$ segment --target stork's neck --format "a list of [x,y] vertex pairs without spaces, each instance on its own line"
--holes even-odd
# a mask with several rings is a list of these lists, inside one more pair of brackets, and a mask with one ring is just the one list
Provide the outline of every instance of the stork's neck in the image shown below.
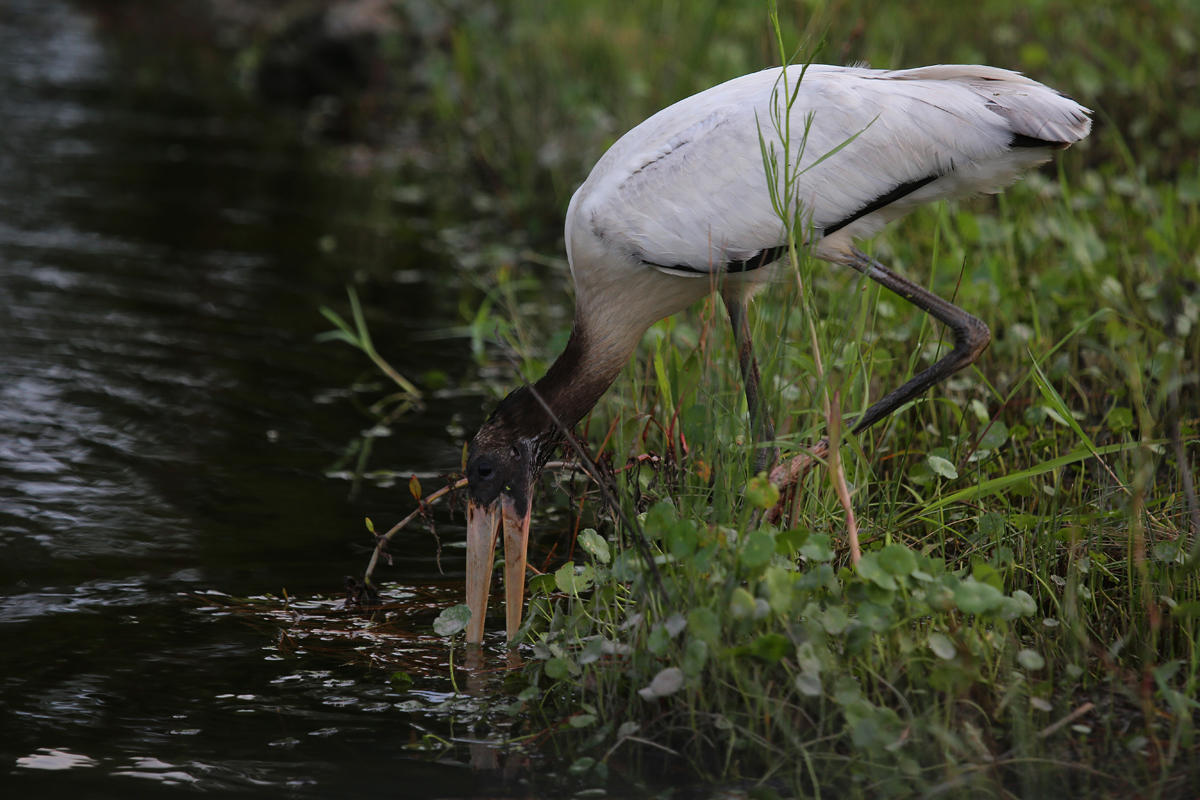
[[509,447],[522,440],[530,443],[533,453],[531,467],[536,471],[545,463],[563,439],[563,431],[570,431],[586,416],[623,368],[637,341],[631,331],[605,336],[606,327],[598,329],[588,326],[585,316],[577,313],[571,336],[565,349],[543,377],[532,385],[516,389],[501,402],[472,442],[473,451],[495,450],[507,455]]
[[563,427],[570,430],[586,416],[613,382],[628,360],[632,347],[613,347],[614,343],[605,340],[581,318],[577,317],[567,346],[544,375],[532,387],[545,402]]

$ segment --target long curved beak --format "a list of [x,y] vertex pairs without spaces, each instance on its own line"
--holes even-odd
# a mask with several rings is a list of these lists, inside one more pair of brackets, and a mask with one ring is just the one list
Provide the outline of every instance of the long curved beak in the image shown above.
[[467,521],[467,555],[466,586],[467,604],[471,611],[471,618],[466,631],[466,642],[479,645],[482,641],[497,536],[502,526],[504,532],[505,556],[506,628],[509,641],[514,638],[522,620],[527,545],[530,520],[530,507],[519,510],[511,498],[503,494],[487,507],[468,500]]

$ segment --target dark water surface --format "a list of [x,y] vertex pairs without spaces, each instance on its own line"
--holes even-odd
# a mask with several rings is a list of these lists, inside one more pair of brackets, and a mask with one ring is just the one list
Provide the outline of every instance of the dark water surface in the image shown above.
[[[461,375],[468,353],[459,343],[405,346],[411,332],[450,326],[457,298],[417,246],[362,221],[380,216],[376,187],[322,168],[322,155],[220,80],[218,89],[105,31],[76,7],[51,0],[0,2],[0,796],[29,798],[179,796],[201,789],[321,797],[458,797],[480,790],[457,748],[448,749],[441,762],[405,747],[429,731],[450,739],[454,731],[446,719],[396,706],[439,702],[437,679],[417,680],[426,693],[396,695],[385,672],[324,655],[275,649],[270,629],[204,609],[194,593],[336,595],[343,574],[361,574],[367,559],[364,515],[388,525],[413,506],[404,488],[367,487],[352,500],[349,483],[325,475],[368,420],[338,396],[364,369],[363,357],[341,344],[315,344],[321,304],[344,306],[344,286],[357,270],[376,275],[402,269],[404,282],[375,281],[373,308],[388,311],[371,322],[378,344],[410,376],[433,367]],[[429,475],[454,469],[460,455],[450,422],[479,423],[480,398],[450,398],[395,426],[395,436],[378,441],[378,464]],[[446,576],[438,576],[430,535],[416,532],[393,547],[402,560],[384,578],[421,586],[442,585],[451,600],[461,580],[461,549],[445,551]],[[425,639],[423,657],[436,666],[445,649]],[[461,529],[445,524],[442,538],[453,541]],[[414,627],[428,632],[432,609]]]

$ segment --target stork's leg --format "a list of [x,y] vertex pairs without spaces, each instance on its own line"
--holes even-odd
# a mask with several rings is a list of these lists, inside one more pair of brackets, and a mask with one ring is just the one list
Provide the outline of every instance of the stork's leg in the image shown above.
[[[740,288],[730,288],[721,293],[726,307],[738,350],[738,357],[744,383],[752,436],[755,442],[772,441],[775,436],[774,424],[766,409],[761,389],[761,378],[754,352],[746,309],[746,304]],[[770,468],[777,455],[777,450],[772,447],[760,447],[751,458],[751,471],[756,475]]]
[[872,405],[853,423],[853,432],[861,433],[905,403],[925,393],[929,388],[974,362],[990,343],[991,333],[984,322],[915,283],[899,275],[855,248],[851,248],[844,263],[899,295],[947,325],[952,329],[955,341],[954,348],[942,358]]
[[[869,407],[853,424],[853,431],[857,434],[867,429],[905,403],[923,394],[931,387],[975,361],[990,342],[990,331],[984,322],[920,286],[902,277],[855,248],[850,248],[844,259],[839,260],[896,293],[950,327],[954,333],[955,347],[935,363]],[[797,484],[809,469],[829,453],[829,439],[824,438],[808,451],[775,468],[770,475],[771,482],[785,490]],[[768,514],[768,521],[777,522],[781,517],[788,492],[785,492],[780,501]]]

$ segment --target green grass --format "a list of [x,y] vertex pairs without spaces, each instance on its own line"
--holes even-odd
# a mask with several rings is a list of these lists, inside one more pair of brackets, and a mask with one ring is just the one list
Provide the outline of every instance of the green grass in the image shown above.
[[[899,796],[951,788],[1021,795],[1126,796],[1136,792],[1178,797],[1195,779],[1197,559],[1170,421],[1180,416],[1180,436],[1195,465],[1197,330],[1169,335],[1160,321],[1184,267],[1156,276],[1119,250],[1083,263],[1100,211],[1085,212],[1037,185],[1014,191],[990,213],[930,211],[875,246],[897,262],[936,241],[932,264],[983,263],[973,281],[969,267],[956,294],[963,306],[981,312],[1001,337],[977,367],[842,451],[867,555],[854,571],[844,548],[844,512],[820,471],[807,481],[793,530],[759,525],[745,485],[745,411],[720,308],[710,302],[698,315],[658,325],[624,383],[611,392],[587,425],[593,444],[613,430],[604,453],[619,468],[637,453],[657,453],[662,462],[617,473],[617,495],[648,515],[643,526],[659,552],[667,593],[659,596],[627,543],[613,568],[593,562],[594,591],[579,593],[573,570],[535,582],[530,637],[539,660],[527,671],[529,708],[581,727],[576,741],[557,737],[584,780],[603,781],[605,759],[639,776],[658,754],[629,735],[671,748],[711,781],[773,776],[797,794]],[[927,321],[884,293],[848,291],[860,282],[818,264],[805,264],[813,297],[790,296],[759,304],[759,341],[776,388],[782,439],[800,448],[821,435],[820,389],[837,389],[846,417],[913,372],[936,338]],[[670,667],[686,679],[678,692],[651,702],[637,694]],[[805,306],[821,310],[813,320],[829,374],[819,379],[807,343]],[[1021,255],[1020,237],[1040,227],[1078,232],[1083,241],[1046,237]],[[599,640],[628,645],[628,656],[595,658]],[[1073,268],[1046,271],[1034,282],[1021,266],[1034,260]],[[1045,738],[1038,733],[1089,703],[1092,709]],[[934,286],[953,296],[958,272],[948,268]],[[576,483],[572,506],[582,494],[602,518],[599,501]],[[1116,217],[1122,228],[1137,224],[1127,210]],[[971,236],[972,225],[995,234]],[[596,525],[615,541],[611,524]],[[622,627],[640,612],[640,626]]]
[[[617,494],[639,512],[660,560],[666,594],[659,594],[627,539],[622,549],[609,522],[595,525],[621,554],[606,564],[592,538],[575,549],[575,564],[533,582],[529,637],[538,660],[527,671],[526,708],[579,727],[577,738],[556,737],[582,780],[603,783],[606,762],[639,776],[669,746],[708,780],[777,778],[788,792],[898,796],[961,788],[1027,797],[1066,791],[1071,796],[1181,795],[1196,779],[1197,551],[1171,427],[1178,418],[1182,446],[1197,463],[1197,329],[1165,331],[1165,305],[1189,306],[1170,285],[1187,279],[1184,264],[1155,275],[1119,250],[1083,261],[1101,212],[1067,201],[1048,184],[1015,190],[990,213],[930,211],[875,246],[896,261],[936,241],[930,263],[985,265],[963,275],[957,299],[1003,333],[980,365],[842,450],[867,556],[852,570],[844,546],[844,512],[820,470],[808,480],[791,528],[761,525],[747,483],[744,408],[720,309],[713,301],[693,316],[660,324],[648,337],[646,350],[585,426],[616,473]],[[777,391],[782,440],[800,449],[823,431],[818,393],[836,389],[846,418],[912,373],[937,338],[926,321],[894,299],[818,263],[801,268],[813,293],[760,302],[758,339]],[[679,669],[683,687],[659,700],[639,696],[663,670]],[[1077,232],[1083,241],[1048,237],[1020,256],[1019,237],[1039,227]],[[1012,281],[1002,273],[1034,259],[1073,267]],[[580,481],[571,486],[572,507],[607,517],[596,496]],[[828,374],[815,374],[804,308],[820,309],[813,321]],[[1088,704],[1090,708],[1051,735],[1038,734]],[[957,269],[931,284],[954,295]],[[634,466],[631,456],[659,455],[658,464]],[[1122,228],[1136,224],[1128,210],[1115,216]]]
[[[853,569],[844,545],[845,514],[823,469],[809,475],[786,527],[760,522],[771,491],[746,474],[748,427],[732,344],[717,300],[653,327],[627,372],[580,429],[657,554],[662,590],[585,478],[555,477],[538,508],[570,508],[572,533],[586,527],[566,565],[533,580],[526,637],[535,655],[500,714],[521,710],[563,756],[569,786],[604,786],[619,773],[636,782],[683,762],[705,781],[749,780],[795,796],[998,796],[1191,797],[1200,778],[1195,730],[1200,659],[1200,549],[1185,479],[1200,461],[1200,165],[1200,113],[1196,111],[1198,7],[1187,2],[983,3],[799,3],[783,7],[785,41],[807,43],[799,58],[901,67],[940,62],[982,62],[1025,71],[1097,110],[1090,138],[999,197],[923,209],[869,243],[876,257],[984,319],[996,337],[978,364],[860,437],[846,436],[841,454],[867,556]],[[566,278],[557,238],[568,197],[604,149],[633,124],[673,101],[733,76],[780,62],[765,10],[754,4],[717,2],[596,4],[570,1],[516,3],[500,11],[463,10],[448,30],[447,46],[421,57],[427,92],[418,110],[439,137],[447,172],[470,166],[473,177],[445,202],[483,193],[495,200],[486,213],[528,235],[475,250],[484,304],[463,309],[484,360],[496,324],[533,377],[560,349],[568,319],[555,324],[521,313],[522,304],[563,292]],[[926,316],[849,272],[801,258],[796,279],[755,305],[755,340],[784,450],[799,451],[825,433],[825,394],[848,420],[951,344]]]

